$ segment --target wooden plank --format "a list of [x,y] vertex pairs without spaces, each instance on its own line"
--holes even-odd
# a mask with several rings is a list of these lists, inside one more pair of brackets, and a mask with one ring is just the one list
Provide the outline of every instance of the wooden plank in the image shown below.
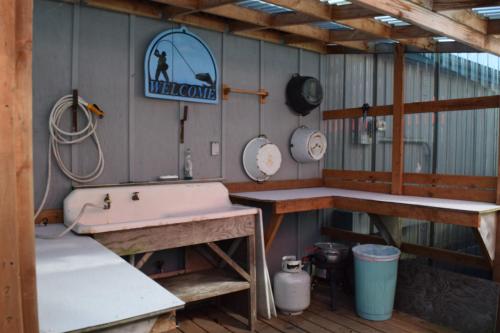
[[335,204],[335,197],[321,197],[323,198],[287,200],[280,201],[275,204],[275,214],[283,214],[295,212],[301,212],[329,208],[333,208]]
[[[498,108],[499,106],[498,100],[500,96],[496,95],[495,96],[491,96],[467,98],[432,101],[409,103],[405,103],[404,106],[405,114],[432,113],[436,112],[459,111],[486,109],[494,108]],[[359,118],[363,116],[363,112],[361,106],[357,108],[343,109],[325,111],[323,114],[323,120],[327,120],[353,118]],[[368,115],[370,116],[385,116],[392,115],[393,105],[386,105],[384,106],[371,106]]]
[[221,270],[208,270],[210,271],[205,271],[181,275],[170,278],[156,280],[157,282],[186,303],[197,301],[227,294],[240,291],[246,290],[250,288],[250,282],[238,280]]
[[227,183],[223,183],[228,189],[230,193],[247,192],[261,191],[276,190],[299,188],[318,187],[323,185],[323,181],[322,178],[310,178],[312,179],[290,180],[269,181],[264,183],[250,182]]
[[340,178],[344,180],[351,180],[370,181],[374,181],[391,182],[391,172],[377,172],[357,170],[341,170],[327,169],[323,169],[323,178]]
[[242,277],[247,281],[250,282],[251,278],[249,274],[221,249],[218,245],[213,242],[208,242],[207,245],[214,252],[230,266]]
[[179,317],[179,322],[178,326],[180,330],[180,332],[185,333],[206,333],[206,331],[197,325],[190,319],[186,318],[184,316],[180,318]]
[[256,255],[256,240],[255,235],[250,235],[252,236],[247,237],[247,259],[249,270],[250,279],[249,283],[250,283],[248,307],[248,325],[251,332],[255,330],[257,323],[257,278]]
[[200,221],[140,229],[126,230],[103,233],[93,235],[95,239],[108,248],[121,256],[186,246],[233,238],[244,237],[254,234],[255,230],[254,225],[256,216],[250,215],[244,216],[211,220],[200,222]]
[[456,9],[464,9],[478,7],[496,6],[500,5],[500,1],[496,0],[433,0],[433,4],[432,9],[435,11],[440,11]]
[[423,28],[441,35],[446,36],[482,51],[489,52],[498,55],[500,54],[500,41],[495,38],[482,33],[464,24],[457,22],[450,18],[418,5],[406,0],[380,0],[375,2],[370,0],[353,0],[352,2],[369,9],[377,11]]
[[143,254],[143,255],[139,261],[135,266],[136,268],[140,270],[144,265],[150,258],[154,253],[155,252],[147,252]]
[[[492,277],[493,281],[500,282],[500,228],[496,227],[496,237],[495,252],[495,256],[493,270],[493,275]],[[500,212],[497,212],[497,221],[499,221],[500,216]]]
[[280,226],[283,221],[284,217],[284,214],[280,214],[272,213],[269,224],[267,226],[264,233],[265,251],[267,253],[268,253],[276,236]]
[[33,0],[19,0],[15,2],[16,21],[15,19],[16,56],[15,71],[16,69],[15,81],[16,85],[15,96],[14,130],[15,156],[17,189],[16,194],[16,216],[19,241],[19,264],[23,318],[23,332],[39,332],[38,320],[36,278],[35,269],[35,252],[33,214],[34,210],[33,175],[33,158],[32,143],[33,139],[32,104],[32,62],[33,18]]
[[382,332],[364,324],[338,314],[337,312],[332,311],[324,305],[319,305],[314,301],[306,311],[314,314],[320,317],[351,329],[355,332],[364,333],[382,333]]
[[454,187],[443,187],[421,186],[403,185],[403,194],[405,195],[425,197],[431,197],[448,199],[465,200],[481,202],[488,202],[495,203],[495,192],[492,190],[488,190]]
[[388,203],[370,200],[339,197],[331,197],[331,208],[343,209],[356,212],[363,212],[381,215],[394,216],[422,220],[433,221],[441,223],[460,225],[479,228],[479,214],[462,211],[452,210],[440,208],[434,208],[417,205]]
[[409,173],[405,173],[403,177],[405,184],[427,184],[431,185],[442,186],[446,185],[449,186],[474,188],[493,189],[496,187],[497,177],[479,176],[452,175],[440,174],[429,174]]
[[391,183],[375,183],[367,182],[347,181],[330,178],[325,180],[325,186],[346,189],[375,192],[380,193],[391,193]]
[[46,224],[63,223],[63,218],[64,220],[62,209],[44,209],[46,210],[42,210],[35,220],[35,224]]
[[151,333],[166,333],[172,330],[176,330],[176,318],[175,311],[174,311],[167,313],[160,316],[156,319],[155,323],[150,332]]
[[[20,248],[19,229],[21,222],[17,213],[17,196],[18,186],[16,158],[15,130],[16,94],[16,63],[16,5],[14,1],[0,1],[0,8],[1,17],[0,24],[0,70],[1,74],[0,79],[0,116],[2,120],[0,124],[0,238],[0,288],[2,292],[0,298],[0,332],[23,332],[22,286],[20,279]],[[21,235],[27,238],[31,238],[33,234]],[[22,209],[28,208],[21,204]],[[28,302],[25,306],[32,306]],[[30,24],[32,22],[20,22]],[[25,318],[31,320],[36,318]]]
[[392,141],[392,183],[391,192],[394,194],[402,194],[403,188],[404,156],[404,82],[405,56],[403,46],[399,45],[395,48],[394,60],[393,99],[393,104]]
[[[418,256],[427,257],[439,261],[448,262],[456,264],[479,268],[486,270],[491,270],[491,266],[489,262],[486,258],[481,257],[444,249],[430,247],[403,242],[401,245],[401,251]],[[321,231],[322,235],[327,235],[331,237],[335,240],[340,240],[354,242],[377,244],[386,244],[383,238],[379,236],[355,233],[355,232],[345,230],[332,227],[324,227]]]
[[[496,196],[496,203],[499,204],[500,204],[500,124],[499,122],[498,129],[498,137],[497,158],[498,158],[497,165],[497,177]],[[500,97],[499,100],[500,102]]]

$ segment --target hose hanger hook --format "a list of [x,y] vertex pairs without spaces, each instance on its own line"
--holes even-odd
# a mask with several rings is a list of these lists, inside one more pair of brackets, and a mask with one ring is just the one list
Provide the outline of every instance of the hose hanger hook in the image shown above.
[[364,103],[361,108],[362,110],[362,114],[363,122],[364,124],[368,115],[368,110],[369,112],[370,107],[368,103]]

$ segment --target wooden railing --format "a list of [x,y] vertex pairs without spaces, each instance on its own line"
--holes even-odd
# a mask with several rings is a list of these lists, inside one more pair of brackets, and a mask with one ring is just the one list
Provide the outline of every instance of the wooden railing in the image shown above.
[[[497,177],[451,175],[429,174],[405,173],[403,176],[403,194],[415,196],[443,198],[495,203],[496,199]],[[391,193],[391,172],[347,171],[323,169],[324,184],[328,186],[346,189],[360,190],[383,193]]]

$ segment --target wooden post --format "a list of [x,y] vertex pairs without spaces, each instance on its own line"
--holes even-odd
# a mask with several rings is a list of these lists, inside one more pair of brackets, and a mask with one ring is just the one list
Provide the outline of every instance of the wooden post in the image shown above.
[[394,58],[394,69],[393,92],[393,127],[392,166],[392,183],[391,192],[394,194],[402,194],[403,184],[404,158],[404,65],[404,47],[400,44],[396,44]]
[[33,7],[32,0],[0,1],[0,46],[0,73],[0,151],[0,288],[2,292],[0,298],[0,332],[38,332],[35,277],[33,207],[32,138],[32,68],[31,64],[32,30],[32,15]]

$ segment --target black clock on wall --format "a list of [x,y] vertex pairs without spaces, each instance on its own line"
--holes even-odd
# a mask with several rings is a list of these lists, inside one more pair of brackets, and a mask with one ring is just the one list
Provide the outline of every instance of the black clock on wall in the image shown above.
[[298,74],[294,74],[288,83],[286,89],[286,103],[292,110],[300,115],[305,116],[309,114],[312,110],[316,108],[321,104],[323,97],[323,90],[321,84],[318,79],[308,76],[302,76]]

